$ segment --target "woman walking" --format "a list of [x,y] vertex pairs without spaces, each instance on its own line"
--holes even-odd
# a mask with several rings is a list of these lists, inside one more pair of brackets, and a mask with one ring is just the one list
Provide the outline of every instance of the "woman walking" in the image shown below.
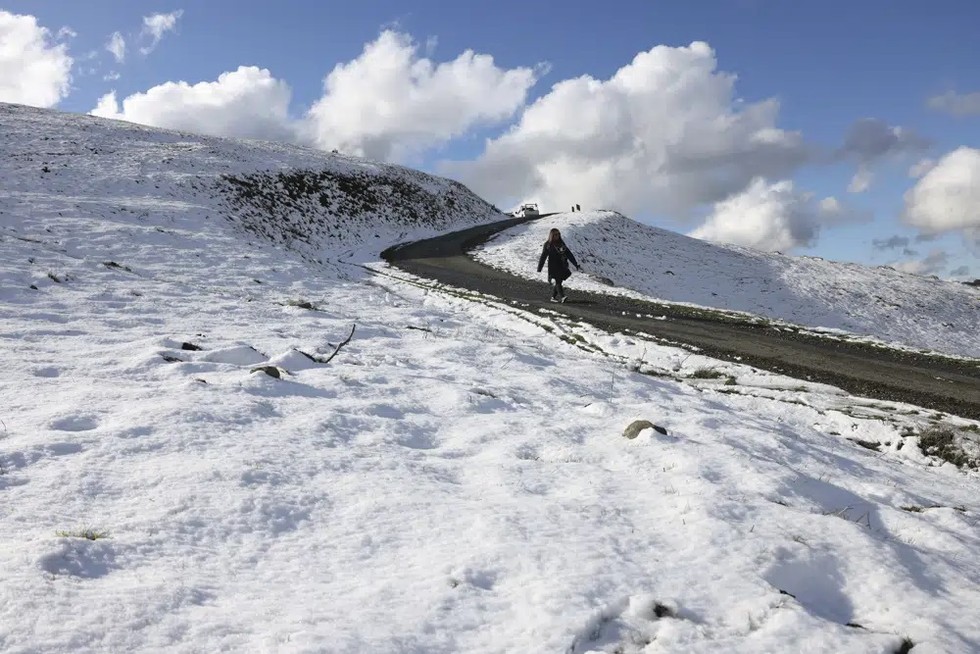
[[564,302],[566,298],[562,284],[571,274],[569,266],[570,261],[579,271],[581,269],[574,256],[563,241],[560,232],[556,227],[550,230],[548,238],[544,245],[539,261],[537,271],[541,272],[547,259],[548,265],[548,279],[553,285],[551,302]]

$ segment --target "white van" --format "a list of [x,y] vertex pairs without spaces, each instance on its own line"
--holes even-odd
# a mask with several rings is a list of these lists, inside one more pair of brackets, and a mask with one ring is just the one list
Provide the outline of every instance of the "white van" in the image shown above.
[[518,217],[524,217],[526,218],[540,216],[539,212],[538,205],[534,203],[526,203],[528,204],[523,204],[515,214]]

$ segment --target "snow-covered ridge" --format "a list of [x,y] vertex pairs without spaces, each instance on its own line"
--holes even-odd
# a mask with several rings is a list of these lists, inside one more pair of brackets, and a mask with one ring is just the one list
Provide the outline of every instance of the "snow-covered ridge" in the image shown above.
[[[525,277],[536,278],[535,265],[548,229],[558,227],[587,274],[572,276],[568,286],[606,292],[618,292],[751,314],[814,328],[838,330],[879,340],[969,357],[980,357],[980,292],[967,285],[904,273],[885,267],[876,268],[809,257],[797,257],[734,246],[714,244],[639,223],[614,212],[597,211],[560,214],[504,232],[475,254],[481,261]],[[616,284],[612,288],[598,280],[599,276]]]
[[[320,259],[338,257],[373,260],[382,249],[406,236],[433,234],[495,220],[500,212],[458,183],[406,168],[283,144],[208,137],[8,104],[0,104],[0,216],[5,227],[30,231],[35,228],[69,232],[83,220],[112,218],[119,228],[125,222],[164,229],[219,230],[215,219],[222,218],[238,229]],[[44,223],[16,224],[11,214],[40,217],[47,210]],[[71,213],[70,221],[58,221]]]

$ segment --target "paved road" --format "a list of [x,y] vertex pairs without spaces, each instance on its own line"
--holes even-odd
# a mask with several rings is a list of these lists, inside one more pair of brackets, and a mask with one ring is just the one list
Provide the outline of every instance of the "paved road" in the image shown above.
[[[414,242],[388,249],[382,255],[395,266],[416,275],[538,308],[543,306],[610,331],[634,330],[700,348],[703,354],[838,387],[856,395],[903,402],[980,420],[980,362],[917,354],[786,331],[746,323],[715,312],[651,303],[615,296],[574,291],[574,298],[564,305],[547,302],[550,291],[547,283],[525,280],[476,262],[465,253],[500,231],[530,220],[518,218],[460,231],[437,238]],[[637,314],[667,316],[667,320],[636,318]]]

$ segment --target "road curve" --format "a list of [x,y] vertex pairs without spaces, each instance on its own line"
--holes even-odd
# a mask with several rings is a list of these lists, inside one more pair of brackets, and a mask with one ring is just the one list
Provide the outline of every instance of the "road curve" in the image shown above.
[[[550,289],[546,283],[526,280],[489,267],[470,258],[466,253],[498,232],[534,219],[515,218],[389,248],[381,254],[389,263],[412,274],[536,308],[544,307],[610,331],[632,330],[698,347],[703,354],[803,379],[837,386],[855,395],[908,403],[980,421],[980,361],[965,361],[940,356],[926,355],[786,331],[736,320],[719,313],[576,290],[567,304],[548,303]],[[639,315],[666,316],[666,320],[635,317]]]

